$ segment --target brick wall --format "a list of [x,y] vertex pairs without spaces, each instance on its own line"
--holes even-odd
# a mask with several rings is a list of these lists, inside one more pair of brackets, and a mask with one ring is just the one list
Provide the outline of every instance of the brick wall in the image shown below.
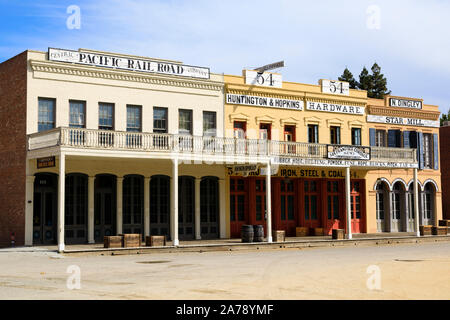
[[442,189],[443,215],[444,219],[450,219],[450,126],[440,127],[439,137],[440,139],[440,157]]
[[16,245],[23,245],[25,232],[25,196],[26,174],[26,94],[27,72],[27,53],[26,51],[0,64],[0,247],[9,246],[11,242],[10,237],[11,232],[14,232],[16,236]]

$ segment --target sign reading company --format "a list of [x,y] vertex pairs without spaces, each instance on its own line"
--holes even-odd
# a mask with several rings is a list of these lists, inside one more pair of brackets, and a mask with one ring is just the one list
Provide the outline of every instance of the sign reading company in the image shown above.
[[120,56],[115,56],[97,53],[78,51],[60,49],[48,48],[48,56],[49,60],[54,61],[73,63],[103,67],[122,69],[142,72],[163,74],[204,79],[210,79],[210,72],[209,68],[200,67],[177,64],[165,62],[160,62],[142,59],[131,58]]
[[279,108],[286,109],[303,110],[303,101],[299,100],[282,99],[270,97],[263,97],[246,95],[228,94],[226,96],[226,103],[229,104],[247,105],[252,106],[262,107]]
[[306,104],[306,110],[320,111],[327,112],[342,113],[358,115],[364,115],[364,107],[358,106],[353,106],[327,103],[317,102],[308,101]]
[[327,145],[327,154],[329,159],[337,159],[360,160],[370,160],[370,148],[368,147],[353,146],[333,145]]
[[440,122],[438,121],[429,120],[413,118],[408,118],[396,117],[386,116],[368,115],[367,118],[367,122],[384,123],[389,124],[406,125],[411,126],[434,127],[440,127]]
[[328,80],[322,79],[321,82],[322,88],[322,92],[325,93],[340,95],[349,95],[349,83],[347,82]]
[[422,101],[415,100],[411,100],[394,98],[389,98],[389,106],[396,107],[413,108],[418,109],[422,109]]
[[281,88],[282,86],[282,78],[281,74],[272,73],[266,72],[261,72],[250,70],[245,70],[245,83],[249,85],[253,85],[270,87],[274,87]]

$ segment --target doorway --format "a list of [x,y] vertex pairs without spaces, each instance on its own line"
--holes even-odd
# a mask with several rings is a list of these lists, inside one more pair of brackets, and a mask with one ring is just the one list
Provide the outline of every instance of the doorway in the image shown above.
[[55,244],[57,241],[57,209],[58,193],[57,195],[58,178],[56,174],[46,173],[40,173],[35,175],[34,188],[33,211],[33,244]]
[[150,185],[150,235],[164,235],[170,240],[170,177],[163,175],[156,175],[151,178]]
[[214,177],[203,177],[200,183],[200,223],[201,239],[215,239],[219,238],[219,195],[218,178]]
[[116,234],[116,177],[112,175],[97,175],[95,179],[95,184],[94,188],[95,192],[94,208],[94,238],[96,242],[103,242],[104,236],[111,236]]

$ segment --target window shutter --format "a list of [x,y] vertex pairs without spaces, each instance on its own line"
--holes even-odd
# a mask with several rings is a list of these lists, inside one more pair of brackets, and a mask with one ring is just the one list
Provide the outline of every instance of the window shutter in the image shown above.
[[340,127],[338,127],[336,128],[337,132],[337,144],[341,144],[340,133]]
[[434,142],[433,140],[434,152],[434,169],[437,170],[439,169],[439,163],[438,148],[438,134],[433,134]]
[[410,131],[409,134],[409,140],[410,148],[418,148],[418,136],[416,131]]
[[418,148],[417,148],[419,164],[419,169],[423,169],[424,167],[424,160],[423,149],[424,147],[423,134],[424,133],[420,132],[417,134],[419,135],[418,142]]
[[375,146],[376,144],[376,133],[374,128],[369,128],[370,142],[370,146]]
[[403,134],[403,147],[406,148],[410,148],[410,131],[404,131]]
[[396,147],[396,142],[397,138],[396,131],[398,130],[388,130],[388,147]]

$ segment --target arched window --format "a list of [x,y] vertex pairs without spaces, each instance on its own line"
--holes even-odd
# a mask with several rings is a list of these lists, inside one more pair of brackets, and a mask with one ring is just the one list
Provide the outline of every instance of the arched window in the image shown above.
[[424,195],[423,199],[424,203],[423,202],[424,218],[426,220],[430,220],[432,219],[433,207],[433,199],[434,191],[433,187],[431,183],[427,183],[425,186],[424,191]]

